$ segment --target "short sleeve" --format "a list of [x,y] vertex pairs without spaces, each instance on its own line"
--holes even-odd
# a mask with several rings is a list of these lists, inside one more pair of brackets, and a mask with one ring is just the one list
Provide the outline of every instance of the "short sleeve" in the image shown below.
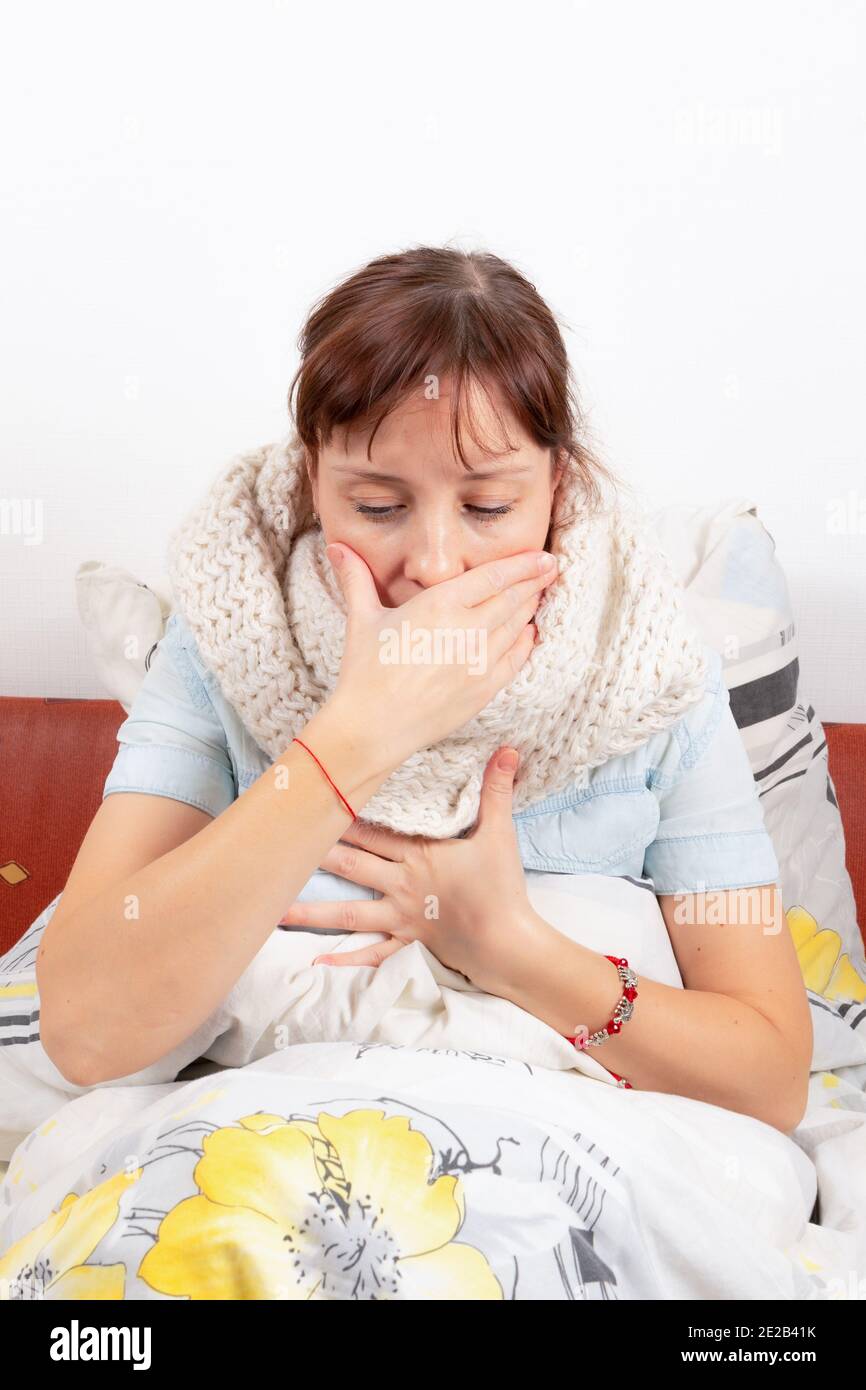
[[712,650],[705,697],[673,728],[679,756],[669,773],[660,770],[654,789],[659,800],[660,816],[656,837],[645,851],[644,874],[652,879],[656,894],[715,891],[779,882],[779,864],[766,825],[748,753],[732,712],[720,655]]
[[216,817],[237,798],[237,788],[228,748],[226,731],[215,710],[202,679],[182,642],[176,615],[172,614],[128,715],[117,731],[118,751],[103,788],[103,798],[115,792],[141,792],[166,797],[187,803]]

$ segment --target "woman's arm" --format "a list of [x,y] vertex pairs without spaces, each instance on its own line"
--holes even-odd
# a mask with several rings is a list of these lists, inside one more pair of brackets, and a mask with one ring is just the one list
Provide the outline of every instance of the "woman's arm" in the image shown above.
[[[800,1123],[806,1107],[813,1038],[811,1016],[803,979],[776,884],[713,893],[662,895],[659,899],[685,988],[679,989],[639,977],[634,1014],[619,1033],[589,1052],[606,1068],[626,1077],[634,1088],[682,1095],[756,1117],[788,1134]],[[577,944],[533,912],[529,928],[504,960],[502,974],[494,990],[570,1037],[583,1025],[590,1034],[605,1025],[623,990],[615,967],[604,955]]]
[[[293,743],[247,790],[196,832],[193,816],[174,812],[162,828],[149,822],[145,845],[117,848],[121,833],[144,817],[134,806],[117,804],[123,784],[101,805],[80,851],[69,886],[44,931],[36,964],[43,1048],[61,1072],[78,1085],[90,1085],[139,1072],[185,1040],[214,1012],[272,933],[282,913],[353,818],[306,750]],[[434,743],[477,713],[522,668],[533,646],[532,616],[557,567],[529,551],[477,566],[417,594],[398,610],[381,606],[371,573],[359,555],[342,544],[339,577],[347,607],[346,641],[337,688],[303,730],[303,737],[356,813],[362,809],[384,780],[418,748]],[[169,756],[162,780],[166,797],[214,809],[228,793],[218,730],[201,713],[210,700],[191,672],[189,699],[160,692],[171,665],[159,651],[135,703],[144,720],[146,740],[137,753],[161,766],[183,724],[190,723],[176,767]],[[488,655],[487,671],[469,681],[461,664],[396,666],[381,661],[381,631],[404,619],[422,629],[484,631]],[[154,859],[144,858],[150,844],[175,843]]]
[[[307,752],[293,744],[240,798],[183,843],[79,903],[60,903],[44,934],[37,960],[43,1045],[56,1066],[76,1085],[90,1085],[137,1072],[172,1050],[212,1014],[273,931],[288,898],[300,891],[323,855],[352,819]],[[359,811],[391,770],[383,740],[357,732],[337,712],[325,707],[304,727],[303,738],[316,753],[353,807]],[[101,843],[112,842],[112,819],[121,814],[122,795],[103,801],[81,850],[96,871]]]

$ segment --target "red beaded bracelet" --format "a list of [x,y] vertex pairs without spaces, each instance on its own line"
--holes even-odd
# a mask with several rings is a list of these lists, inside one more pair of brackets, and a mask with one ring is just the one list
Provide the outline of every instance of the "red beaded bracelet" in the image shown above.
[[[610,1036],[621,1031],[622,1024],[630,1019],[634,1011],[634,1001],[637,997],[637,978],[634,971],[629,967],[627,959],[609,955],[605,957],[615,964],[624,987],[622,995],[610,1020],[600,1029],[581,1042],[577,1042],[577,1035],[565,1039],[581,1050],[589,1046],[598,1046]],[[610,1069],[610,1074],[616,1078],[617,1085],[624,1088],[634,1089],[625,1078]]]

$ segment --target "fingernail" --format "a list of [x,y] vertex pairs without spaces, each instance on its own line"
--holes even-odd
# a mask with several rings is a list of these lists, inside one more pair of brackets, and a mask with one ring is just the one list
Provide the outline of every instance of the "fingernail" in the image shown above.
[[343,554],[342,549],[332,544],[326,547],[326,554],[331,564],[336,568],[342,564]]
[[555,558],[551,554],[544,552],[539,558],[539,570],[543,573],[553,568],[555,564]]
[[324,964],[331,964],[331,958],[325,956],[321,956],[314,959],[312,963],[313,965]]
[[512,749],[508,749],[499,754],[498,763],[500,768],[506,771],[512,771],[516,768],[518,760],[518,755],[516,751]]

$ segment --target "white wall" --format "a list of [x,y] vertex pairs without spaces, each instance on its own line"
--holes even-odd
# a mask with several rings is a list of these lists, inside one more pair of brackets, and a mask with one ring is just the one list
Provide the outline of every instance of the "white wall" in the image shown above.
[[[422,242],[483,246],[516,261],[570,326],[568,346],[603,454],[656,504],[748,493],[756,501],[789,576],[799,622],[804,689],[824,720],[866,720],[866,443],[864,439],[864,37],[866,6],[841,0],[615,3],[328,3],[46,0],[7,11],[0,81],[2,107],[0,413],[0,694],[98,695],[74,601],[73,573],[84,559],[121,563],[146,582],[163,575],[166,535],[233,452],[275,438],[286,426],[285,399],[302,319],[315,298],[372,256]],[[28,545],[14,522],[18,502],[42,507],[42,543]],[[828,518],[841,497],[853,507],[847,531],[836,535]]]

